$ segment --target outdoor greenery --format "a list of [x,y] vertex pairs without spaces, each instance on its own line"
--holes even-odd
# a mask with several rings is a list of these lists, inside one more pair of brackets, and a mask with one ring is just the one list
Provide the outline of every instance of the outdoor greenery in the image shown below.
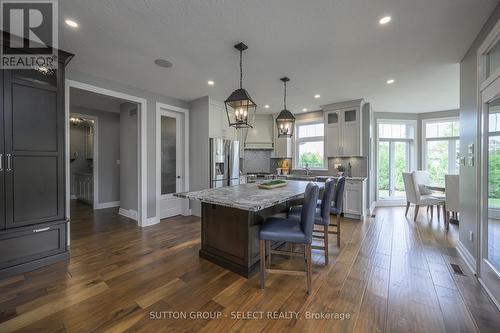
[[403,192],[404,192],[404,185],[402,173],[407,171],[406,159],[407,149],[407,144],[404,142],[393,142],[395,168],[394,166],[394,185],[392,190],[390,187],[390,174],[389,170],[390,166],[389,156],[390,142],[380,142],[379,146],[378,173],[378,177],[379,197],[382,198],[389,196],[396,196]]
[[304,153],[300,154],[299,159],[299,166],[304,167],[305,167],[306,163],[308,163],[309,168],[320,168],[324,166],[324,164],[323,157],[318,153],[306,152],[308,153]]
[[498,137],[490,137],[489,157],[489,161],[488,165],[489,169],[488,176],[488,190],[489,204],[493,206],[500,206],[500,141]]
[[448,141],[429,141],[427,149],[427,169],[429,172],[430,183],[433,184],[444,186],[444,180],[445,176],[448,172],[448,165],[449,161],[448,150]]

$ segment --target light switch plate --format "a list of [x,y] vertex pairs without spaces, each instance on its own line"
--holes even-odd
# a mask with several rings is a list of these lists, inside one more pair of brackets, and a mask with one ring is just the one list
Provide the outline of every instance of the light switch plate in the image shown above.
[[473,231],[469,231],[469,241],[472,242],[473,242]]

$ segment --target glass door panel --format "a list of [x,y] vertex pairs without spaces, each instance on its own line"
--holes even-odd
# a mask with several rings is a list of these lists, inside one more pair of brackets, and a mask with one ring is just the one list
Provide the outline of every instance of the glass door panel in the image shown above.
[[161,119],[161,194],[164,195],[171,194],[177,192],[177,144],[176,139],[177,133],[177,120],[178,119],[166,116],[162,116]]
[[500,119],[500,106],[490,103],[488,115],[487,162],[487,224],[486,228],[487,232],[487,247],[486,252],[488,261],[496,270],[500,271],[500,122],[497,120]]
[[393,185],[391,190],[391,196],[400,198],[406,196],[403,179],[402,173],[408,171],[409,159],[408,143],[404,142],[394,142],[394,167]]
[[378,176],[378,198],[382,200],[389,197],[389,189],[390,191],[389,185],[390,175],[389,170],[390,172],[389,153],[389,142],[379,142],[378,151],[378,168],[377,172]]

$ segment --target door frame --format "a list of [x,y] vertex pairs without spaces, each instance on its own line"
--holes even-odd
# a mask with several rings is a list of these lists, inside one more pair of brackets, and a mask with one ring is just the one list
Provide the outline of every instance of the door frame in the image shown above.
[[[99,173],[98,168],[99,163],[98,144],[99,140],[98,131],[99,126],[98,125],[98,121],[99,123],[98,117],[74,112],[72,114],[70,111],[70,117],[74,116],[87,119],[94,121],[93,146],[93,164],[94,166],[92,171],[93,181],[93,209],[99,209],[98,198],[98,177]],[[71,138],[71,129],[70,131],[70,140]],[[70,169],[68,169],[68,173],[70,173]],[[70,192],[71,194],[71,187]]]
[[488,103],[500,97],[500,68],[488,76],[488,54],[495,45],[500,42],[500,19],[495,25],[483,42],[477,51],[477,113],[476,162],[478,164],[475,171],[476,175],[477,201],[477,229],[478,241],[476,245],[476,270],[479,282],[484,288],[496,306],[500,309],[500,299],[496,298],[495,295],[500,295],[500,288],[497,287],[491,288],[500,276],[500,272],[487,261],[483,259],[486,249],[488,237],[486,223],[488,216],[488,209],[484,209],[485,205],[485,195],[487,195],[488,185],[487,181],[488,165],[486,159],[488,155],[488,116],[489,112]]
[[[70,177],[69,173],[70,163],[70,133],[69,129],[70,103],[70,88],[75,88],[108,96],[139,104],[138,113],[139,111],[138,138],[139,157],[138,162],[138,209],[137,222],[139,226],[144,227],[149,225],[147,217],[147,128],[147,100],[136,96],[77,81],[66,79],[65,84],[65,151],[66,157],[65,161],[66,173],[66,218],[70,221]],[[68,224],[68,235],[70,231],[70,222]],[[68,244],[70,238],[68,237]]]
[[[159,102],[156,102],[156,135],[155,139],[156,145],[156,199],[156,216],[159,223],[160,219],[161,189],[161,117],[166,111],[178,113],[183,116],[184,124],[184,189],[181,191],[188,191],[190,187],[189,182],[189,113],[189,109],[179,107]],[[182,209],[182,215],[191,215],[191,211],[189,208],[189,203],[187,199],[184,199],[184,203]]]

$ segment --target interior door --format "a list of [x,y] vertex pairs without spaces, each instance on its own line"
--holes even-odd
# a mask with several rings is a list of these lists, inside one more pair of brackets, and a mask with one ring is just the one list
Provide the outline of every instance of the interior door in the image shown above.
[[[62,71],[58,71],[54,74],[47,74],[48,79],[44,82],[37,80],[30,80],[30,73],[35,71],[22,70],[18,71],[4,71],[4,120],[5,172],[5,220],[6,228],[10,228],[64,219],[64,163],[63,159],[64,145],[64,134],[61,129],[64,124],[63,96],[58,93],[57,81],[61,82]],[[56,80],[50,78],[57,75],[61,76]]]
[[482,176],[481,224],[480,257],[479,272],[480,278],[494,298],[498,301],[500,300],[500,286],[499,282],[500,278],[500,79],[499,79],[482,92],[483,109],[482,122],[483,124],[481,164]]
[[173,196],[174,193],[185,191],[184,158],[184,117],[182,113],[164,110],[161,109],[159,119],[159,142],[161,183],[160,190],[160,219],[182,214],[185,208],[185,204],[184,200]]

